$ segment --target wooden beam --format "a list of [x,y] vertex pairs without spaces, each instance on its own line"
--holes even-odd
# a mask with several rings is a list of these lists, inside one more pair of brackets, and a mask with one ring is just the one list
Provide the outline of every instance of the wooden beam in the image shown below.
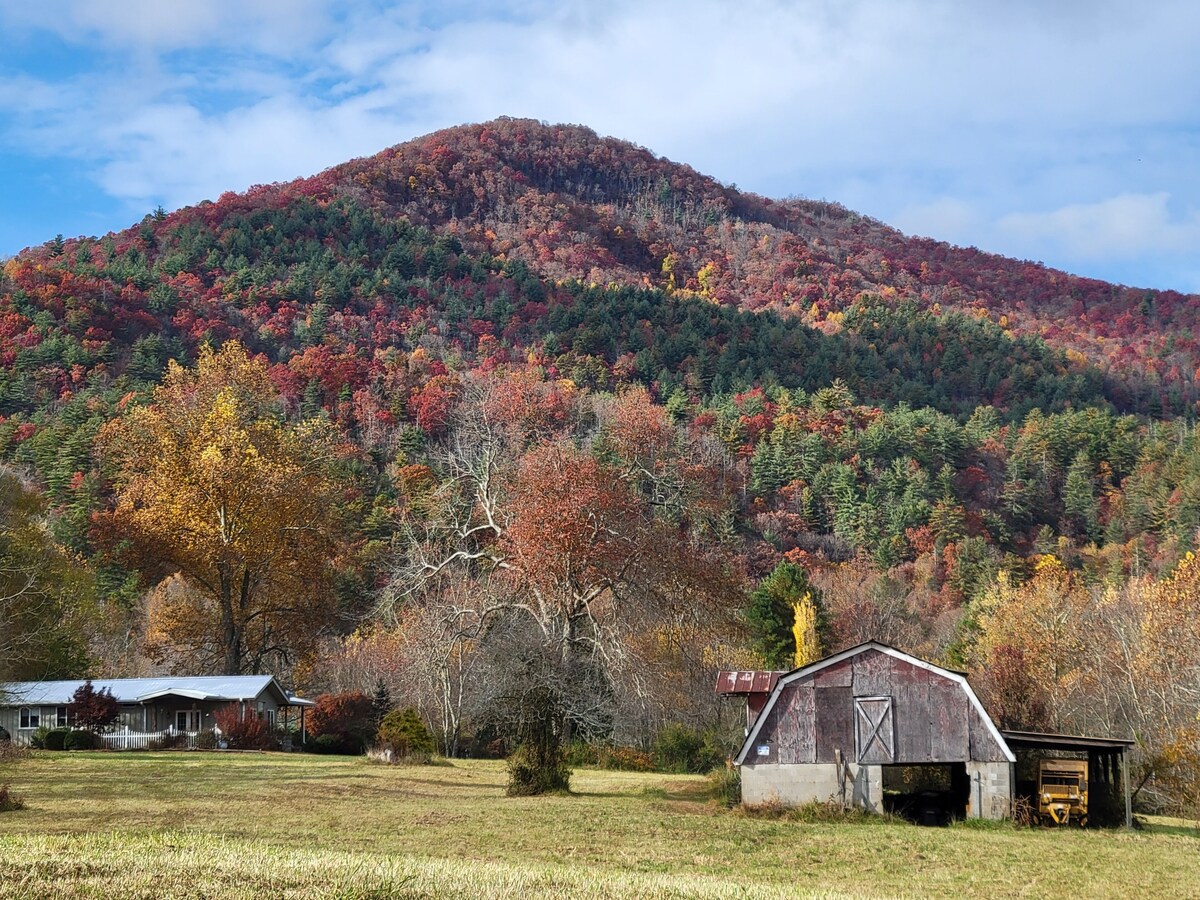
[[1128,767],[1127,753],[1123,749],[1121,752],[1121,764],[1125,810],[1125,828],[1132,828],[1132,810],[1130,790],[1130,783]]

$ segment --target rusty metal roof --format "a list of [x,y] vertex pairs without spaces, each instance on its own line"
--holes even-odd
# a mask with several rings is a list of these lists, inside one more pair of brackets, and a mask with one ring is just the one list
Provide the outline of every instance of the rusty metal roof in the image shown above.
[[787,673],[782,671],[728,670],[718,672],[715,688],[716,692],[722,694],[737,694],[768,693],[773,689],[780,676]]

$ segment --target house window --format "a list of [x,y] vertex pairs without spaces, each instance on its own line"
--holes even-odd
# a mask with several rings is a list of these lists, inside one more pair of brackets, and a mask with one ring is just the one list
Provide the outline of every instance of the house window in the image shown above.
[[41,716],[39,708],[22,707],[20,710],[20,723],[19,727],[22,729],[35,729],[40,727]]
[[66,727],[68,724],[68,712],[66,706],[57,706],[55,715],[57,727]]
[[176,721],[175,726],[177,730],[187,732],[195,732],[200,730],[200,722],[201,712],[198,710],[179,710],[176,714]]
[[855,733],[858,763],[895,763],[895,729],[891,697],[854,697],[855,713]]
[[270,728],[274,728],[276,724],[276,710],[272,709],[267,709],[265,712],[267,723]]

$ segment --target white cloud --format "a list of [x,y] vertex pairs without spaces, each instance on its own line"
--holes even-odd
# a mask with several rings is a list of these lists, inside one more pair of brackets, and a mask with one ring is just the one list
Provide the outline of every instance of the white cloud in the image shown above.
[[587,124],[756,191],[836,199],[908,231],[1040,258],[1069,268],[1107,255],[1096,247],[1185,250],[1193,220],[1159,197],[1168,192],[1178,207],[1200,208],[1200,60],[1193,51],[1200,7],[1182,0],[1128,4],[1120,0],[990,3],[932,0],[658,0],[462,3],[306,0],[50,0],[38,5],[0,0],[0,18],[16,42],[51,33],[92,55],[83,75],[20,82],[31,104],[0,104],[0,131],[7,142],[88,162],[107,192],[142,202],[191,202],[257,182],[291,178],[446,125],[505,114]]
[[1165,191],[1153,194],[1124,194],[1088,204],[1072,204],[1051,211],[1038,213],[1011,213],[1001,217],[997,223],[998,236],[1008,246],[1055,248],[1076,259],[1087,260],[1131,259],[1150,254],[1192,253],[1200,241],[1200,214],[1193,210],[1183,214],[1173,214],[1169,206],[1170,196]]
[[36,4],[20,0],[0,0],[0,18],[9,28],[49,31],[68,41],[98,47],[156,53],[215,44],[247,46],[274,53],[284,53],[296,48],[296,41],[308,41],[321,32],[326,20],[324,0],[42,0]]

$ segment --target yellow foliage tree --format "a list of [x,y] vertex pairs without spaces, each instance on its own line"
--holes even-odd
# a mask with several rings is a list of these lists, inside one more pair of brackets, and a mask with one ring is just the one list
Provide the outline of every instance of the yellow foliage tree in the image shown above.
[[796,669],[821,659],[825,654],[820,637],[818,611],[811,592],[806,592],[794,605],[794,614],[793,633],[796,647],[794,664]]
[[111,469],[118,502],[108,518],[115,534],[129,541],[131,561],[148,577],[182,576],[189,589],[159,590],[150,603],[149,649],[174,648],[191,654],[191,664],[230,674],[260,671],[269,658],[286,664],[307,650],[331,612],[329,584],[336,543],[334,485],[327,471],[333,444],[324,426],[311,422],[292,429],[283,423],[265,361],[250,357],[241,345],[230,342],[217,353],[204,349],[194,371],[172,363],[150,403],[105,426],[98,444]]

